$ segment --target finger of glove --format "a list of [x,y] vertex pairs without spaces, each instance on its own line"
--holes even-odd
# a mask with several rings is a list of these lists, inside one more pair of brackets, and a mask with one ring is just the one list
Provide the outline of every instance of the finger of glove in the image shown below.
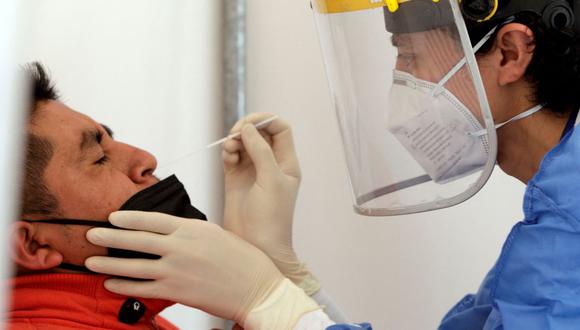
[[229,153],[237,153],[242,151],[243,149],[243,144],[241,140],[237,139],[230,139],[223,143],[223,150]]
[[86,259],[85,264],[87,268],[94,272],[103,274],[140,279],[157,279],[162,277],[161,272],[162,274],[158,260],[142,259],[112,258],[114,257],[95,256]]
[[243,154],[245,154],[245,149],[243,148],[243,144],[240,137],[240,139],[231,139],[224,142],[222,152],[222,158],[224,165],[224,169],[226,172],[234,168],[243,163]]
[[[297,165],[297,161],[295,155],[292,136],[289,124],[285,121],[279,118],[278,118],[260,128],[259,127],[259,132],[268,143],[270,145],[277,143],[274,147],[274,153],[277,160],[294,161]],[[272,118],[277,115],[272,113],[263,112],[259,113],[253,113],[238,121],[231,130],[230,134],[239,133],[244,125],[248,124],[252,124],[254,125],[265,120]],[[240,145],[236,143],[240,140],[231,139],[233,142],[227,146],[228,152],[233,152]],[[243,148],[243,143],[241,147]]]
[[[296,155],[292,132],[290,125],[285,120],[278,118],[260,129],[260,133],[270,137],[265,137],[266,141],[271,142],[273,151],[275,158],[281,166],[285,166],[289,169],[299,170],[299,163]],[[249,115],[239,123],[239,129],[237,125],[235,128],[239,130],[246,123],[252,123],[254,124],[274,116],[272,113],[255,113]],[[296,173],[297,177],[300,173]]]
[[134,297],[138,297],[148,299],[162,299],[165,297],[161,294],[164,292],[160,289],[160,285],[155,281],[136,281],[121,279],[109,279],[104,282],[105,288],[111,292],[126,296]]
[[290,169],[294,169],[299,171],[299,163],[296,154],[292,131],[288,123],[281,119],[277,119],[268,126],[264,128],[272,138],[272,148],[276,159],[281,166],[286,166]]
[[119,211],[109,214],[109,221],[114,225],[122,228],[152,232],[162,234],[170,234],[179,228],[185,221],[189,221],[191,219],[185,219],[161,213],[155,212],[129,211]]
[[275,116],[275,114],[266,112],[259,112],[255,113],[252,113],[245,117],[241,119],[234,125],[230,131],[230,135],[233,134],[239,133],[244,125],[247,124],[252,124],[254,125],[262,121],[266,120]]
[[222,159],[224,163],[226,171],[229,167],[233,167],[239,164],[240,156],[238,153],[229,153],[225,151],[222,151]]
[[251,125],[245,125],[242,131],[242,137],[244,145],[249,156],[256,167],[258,177],[262,173],[269,173],[277,171],[278,167],[271,148],[270,146],[259,133],[255,127]]
[[155,233],[140,231],[126,230],[103,228],[94,228],[87,231],[86,238],[93,244],[105,247],[136,251],[159,255],[165,255],[166,251],[165,244],[163,240],[166,236],[160,235]]

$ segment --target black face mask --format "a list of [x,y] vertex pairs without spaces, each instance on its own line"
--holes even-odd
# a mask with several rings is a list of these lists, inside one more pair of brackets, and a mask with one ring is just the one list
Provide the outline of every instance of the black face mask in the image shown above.
[[[184,218],[203,220],[207,220],[206,216],[196,208],[192,206],[188,195],[182,183],[178,180],[176,176],[172,175],[156,184],[139,192],[133,196],[121,206],[120,211],[138,211],[157,212]],[[53,219],[31,220],[24,219],[23,221],[34,222],[39,222],[60,225],[75,225],[95,227],[114,228],[119,228],[107,222],[91,220],[71,219]],[[160,256],[141,252],[110,248],[109,247],[107,256],[121,258],[132,258],[159,259]],[[61,263],[58,267],[63,269],[86,272],[91,272],[85,266],[66,263]]]

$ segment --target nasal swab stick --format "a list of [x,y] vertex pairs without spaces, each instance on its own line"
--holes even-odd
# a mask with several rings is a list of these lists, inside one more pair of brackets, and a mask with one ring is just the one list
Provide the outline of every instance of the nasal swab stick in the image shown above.
[[[237,132],[212,143],[211,143],[204,148],[209,149],[213,147],[221,144],[227,141],[227,140],[236,138],[240,136],[242,132]],[[266,126],[278,118],[278,115],[275,115],[275,116],[255,124],[256,129],[260,129]]]
[[[196,154],[222,144],[223,143],[231,139],[235,139],[241,135],[241,132],[237,132],[207,145],[206,146],[184,155],[170,162],[163,165],[158,169],[164,168],[170,165],[172,165],[188,158]],[[258,129],[260,129],[265,127],[275,120],[280,116],[276,115],[274,116],[262,121],[253,125]]]

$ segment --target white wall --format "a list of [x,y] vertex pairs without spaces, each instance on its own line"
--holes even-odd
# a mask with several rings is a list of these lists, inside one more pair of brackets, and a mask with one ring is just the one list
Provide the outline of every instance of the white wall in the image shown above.
[[[0,233],[7,233],[9,226],[17,213],[15,206],[18,201],[18,195],[19,162],[21,158],[21,148],[23,137],[21,128],[24,124],[23,111],[13,111],[24,105],[21,104],[22,96],[18,91],[23,89],[17,82],[17,65],[21,12],[21,3],[17,0],[5,0],[0,2],[0,142],[0,203]],[[8,277],[11,269],[8,250],[8,239],[0,239],[0,278],[4,279]],[[0,297],[6,297],[6,288],[3,284],[0,288]],[[0,299],[0,311],[3,311],[7,302]]]
[[320,278],[323,284],[355,321],[371,321],[377,329],[413,330],[433,329],[450,307],[467,293],[476,291],[481,281],[498,256],[501,245],[513,223],[521,219],[523,185],[497,171],[485,189],[475,198],[455,208],[414,216],[372,219],[355,215],[352,210],[349,190],[336,121],[331,105],[312,15],[308,0],[290,1],[248,0],[248,89],[248,106],[251,111],[271,111],[281,115],[293,124],[298,152],[304,176],[296,214],[295,241],[300,254]]
[[[66,104],[110,126],[115,132],[117,139],[143,148],[152,152],[162,164],[219,137],[222,133],[221,70],[221,9],[219,1],[159,0],[28,0],[26,4],[24,52],[20,62],[39,60],[49,67]],[[162,175],[175,171],[187,187],[194,204],[206,212],[210,219],[221,220],[221,203],[222,185],[218,154],[206,154],[175,167],[166,169]],[[165,314],[183,329],[207,329],[222,324],[202,314],[182,307],[172,309]]]

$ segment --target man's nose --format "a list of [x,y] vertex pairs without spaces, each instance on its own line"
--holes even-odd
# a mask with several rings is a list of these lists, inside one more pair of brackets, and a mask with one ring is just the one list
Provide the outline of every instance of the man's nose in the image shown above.
[[157,166],[157,161],[155,157],[150,153],[140,149],[136,148],[135,149],[132,156],[130,162],[129,172],[128,174],[130,178],[134,183],[139,184],[145,184],[149,183],[152,184],[157,181],[153,174]]

